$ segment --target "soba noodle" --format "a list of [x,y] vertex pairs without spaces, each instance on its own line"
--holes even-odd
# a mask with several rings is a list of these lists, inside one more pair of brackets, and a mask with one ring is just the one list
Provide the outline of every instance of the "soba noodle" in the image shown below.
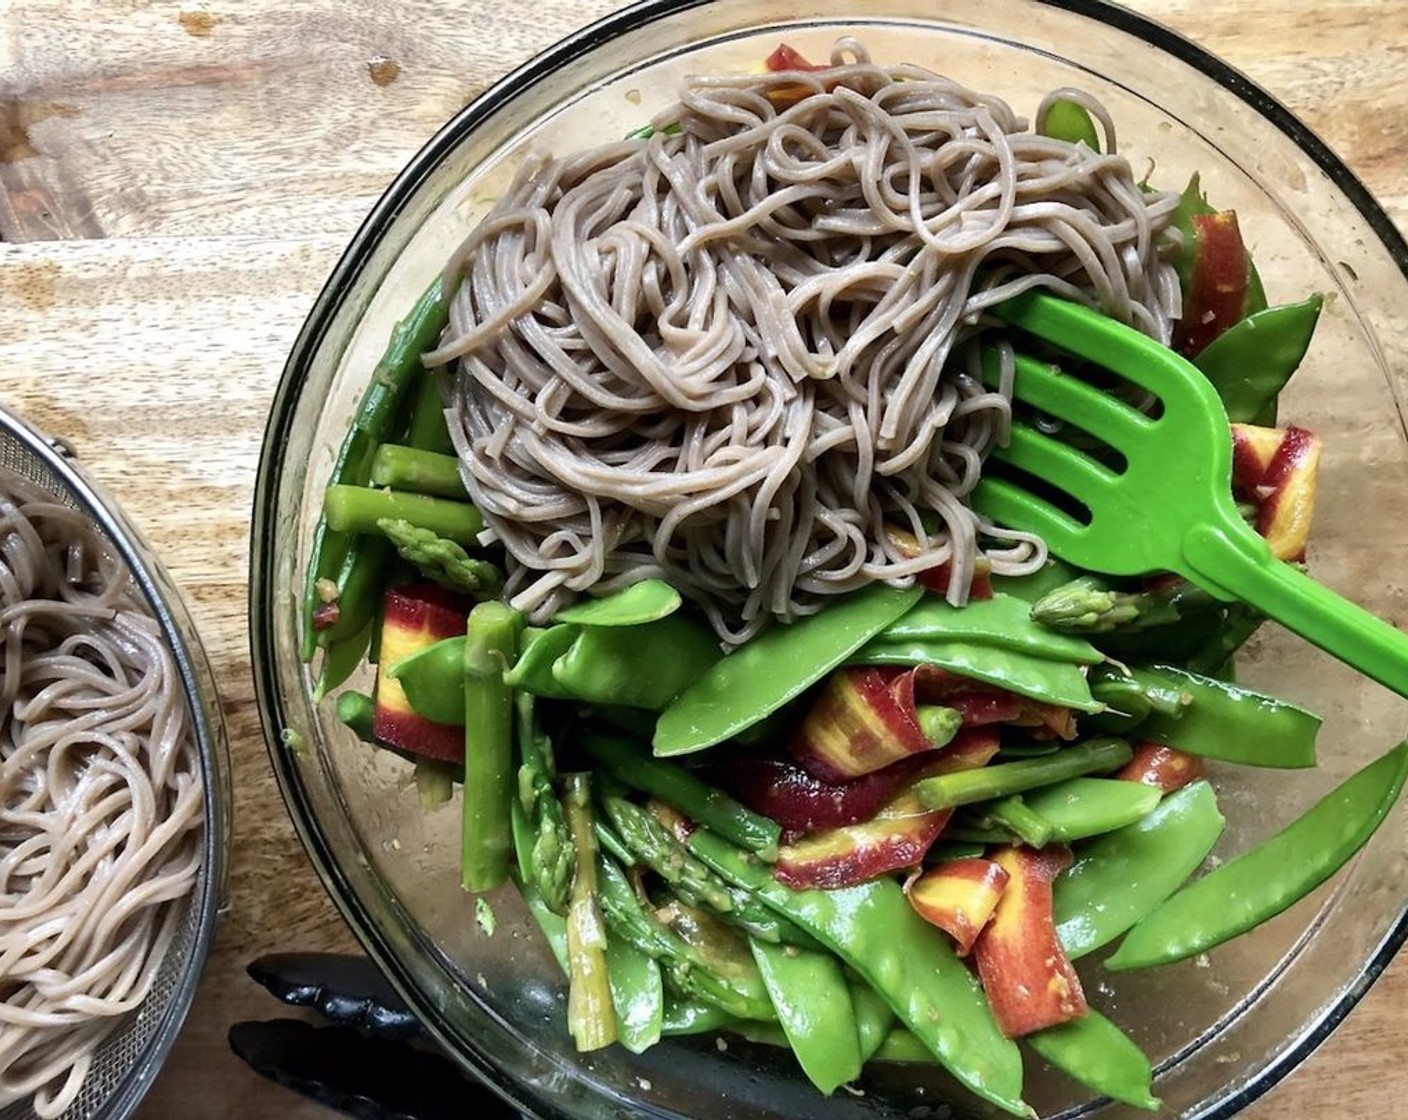
[[[1164,341],[1181,308],[1177,278],[1159,251],[1178,198],[1141,189],[1126,159],[1030,132],[1006,104],[914,65],[873,65],[858,42],[841,40],[828,70],[689,79],[653,134],[566,156],[536,155],[450,261],[446,282],[456,285],[448,331],[427,364],[454,363],[451,427],[468,489],[510,557],[512,604],[541,620],[573,594],[660,575],[703,606],[726,642],[743,642],[771,617],[790,618],[817,610],[828,596],[877,580],[903,582],[941,561],[950,564],[949,598],[963,600],[980,553],[1001,573],[1029,571],[1045,558],[1040,541],[983,524],[965,504],[989,450],[1004,438],[1010,410],[1010,366],[993,389],[981,381],[975,342],[986,308],[1036,284],[1087,303]],[[1092,108],[1114,149],[1109,115],[1083,94],[1057,91]],[[923,551],[910,556],[884,527],[911,532]]]
[[7,472],[0,475],[0,778],[0,1106],[29,1097],[38,1116],[59,1116],[76,1097],[98,1047],[145,998],[183,912],[174,902],[191,892],[201,861],[202,781],[179,675],[161,633],[122,563],[88,519]]

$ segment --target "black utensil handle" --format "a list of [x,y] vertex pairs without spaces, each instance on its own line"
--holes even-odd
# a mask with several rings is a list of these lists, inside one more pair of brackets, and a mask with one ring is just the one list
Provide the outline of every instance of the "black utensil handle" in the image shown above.
[[281,1001],[290,1005],[314,1008],[332,1024],[353,1028],[372,1036],[397,1041],[413,1038],[422,1032],[414,1015],[368,958],[344,954],[306,952],[273,954],[257,958],[247,968],[248,974]]
[[483,1120],[529,1120],[434,1049],[406,1044],[423,1036],[418,1020],[368,958],[343,954],[287,953],[262,956],[247,966],[249,975],[285,1004],[315,1009],[333,1025],[320,1027],[296,1019],[234,1023],[227,1035],[232,1051],[258,1073],[283,1086],[360,1120],[458,1120],[471,1115]]
[[520,1114],[488,1089],[465,1078],[451,1062],[440,1055],[387,1039],[367,1037],[346,1026],[315,1026],[297,1019],[237,1023],[231,1026],[228,1037],[232,1051],[258,1073],[294,1091],[361,1120],[460,1120],[469,1115],[485,1120],[520,1120]]

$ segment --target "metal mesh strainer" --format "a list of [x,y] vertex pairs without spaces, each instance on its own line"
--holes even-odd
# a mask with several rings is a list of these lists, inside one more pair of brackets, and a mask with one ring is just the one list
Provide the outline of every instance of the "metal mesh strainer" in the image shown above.
[[[60,441],[47,439],[0,406],[0,465],[35,483],[59,501],[88,515],[121,555],[161,627],[178,668],[192,719],[206,792],[202,868],[194,890],[185,900],[179,929],[145,1001],[99,1048],[79,1096],[63,1116],[65,1120],[120,1120],[132,1114],[154,1078],[186,1017],[213,935],[224,885],[227,823],[229,819],[225,733],[212,674],[190,618],[169,576],[127,519],[74,462],[71,450]],[[0,1120],[26,1120],[35,1114],[25,1101],[0,1110]]]

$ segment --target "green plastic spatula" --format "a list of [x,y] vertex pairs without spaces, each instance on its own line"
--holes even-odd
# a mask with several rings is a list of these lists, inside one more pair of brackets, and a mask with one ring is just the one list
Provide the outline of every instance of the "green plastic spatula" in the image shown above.
[[[1145,415],[1110,394],[1029,356],[1019,355],[1013,397],[1110,445],[1127,461],[1119,471],[1025,423],[1013,423],[1009,446],[995,450],[992,457],[1045,484],[1028,487],[1000,469],[987,474],[973,495],[974,508],[1000,526],[1038,533],[1057,557],[1092,571],[1121,576],[1172,570],[1224,599],[1240,599],[1398,694],[1408,696],[1408,636],[1279,560],[1239,515],[1231,493],[1231,443],[1226,413],[1212,385],[1192,364],[1142,334],[1080,305],[1043,293],[1030,292],[992,309],[1013,326],[1117,375],[1158,397],[1163,409],[1156,417]],[[1073,514],[1053,491],[1072,499],[1088,516]]]

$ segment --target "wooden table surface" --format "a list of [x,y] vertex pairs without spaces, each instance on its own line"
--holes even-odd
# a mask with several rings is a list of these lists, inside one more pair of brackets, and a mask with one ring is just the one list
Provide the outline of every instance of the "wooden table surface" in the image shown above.
[[[220,680],[232,743],[237,828],[230,888],[231,907],[188,1025],[141,1114],[191,1118],[328,1115],[254,1076],[229,1053],[224,1036],[233,1020],[269,1016],[277,1009],[243,974],[247,960],[271,950],[355,948],[306,860],[275,789],[254,705],[245,623],[248,514],[265,414],[290,344],[319,287],[361,218],[407,158],[443,121],[516,63],[614,6],[613,0],[359,2],[355,0],[193,0],[186,4],[132,0],[15,0],[0,6],[0,399],[48,431],[69,438],[155,544],[189,599]],[[1403,229],[1408,227],[1408,13],[1404,0],[1137,0],[1131,6],[1162,19],[1239,66],[1305,118],[1356,169]],[[1398,1042],[1408,1030],[1408,958],[1393,967],[1342,1029],[1302,1070],[1247,1114],[1254,1117],[1404,1116],[1408,1073]]]

